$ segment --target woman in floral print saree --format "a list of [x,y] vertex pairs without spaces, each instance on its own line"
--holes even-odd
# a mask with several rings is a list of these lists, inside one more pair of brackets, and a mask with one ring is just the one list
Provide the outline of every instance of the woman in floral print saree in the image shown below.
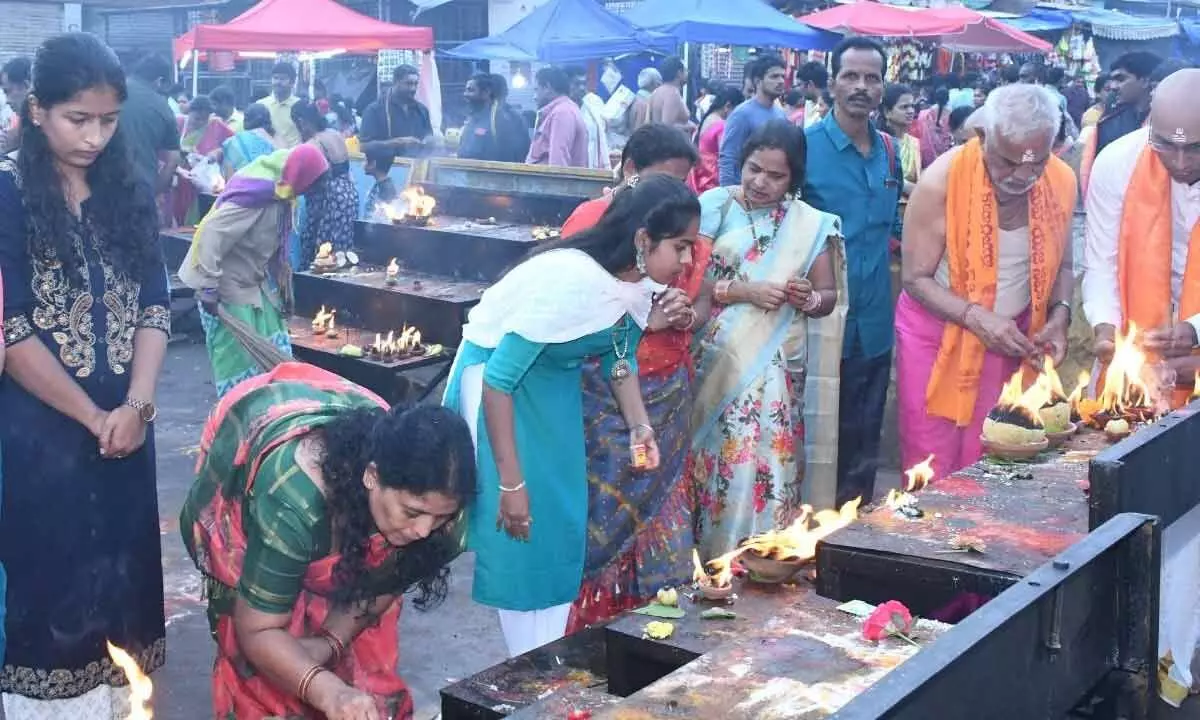
[[[708,274],[715,285],[712,317],[695,335],[696,374],[693,413],[693,479],[699,495],[698,543],[705,560],[732,550],[742,538],[790,523],[801,507],[801,486],[805,476],[805,415],[811,410],[837,413],[837,370],[844,319],[844,274],[838,218],[816,210],[794,196],[804,179],[805,147],[802,131],[783,123],[772,123],[759,130],[745,145],[741,186],[712,189],[701,196],[701,235],[714,239]],[[823,443],[820,465],[830,484],[836,467],[836,443]],[[809,373],[815,364],[821,372]]]

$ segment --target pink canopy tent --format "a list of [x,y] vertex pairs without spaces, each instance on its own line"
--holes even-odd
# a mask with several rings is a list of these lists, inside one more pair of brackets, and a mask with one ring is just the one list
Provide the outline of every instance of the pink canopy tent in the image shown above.
[[1047,52],[1051,50],[1050,43],[965,7],[952,7],[939,9],[905,8],[867,0],[838,6],[799,17],[800,21],[811,26],[845,34],[884,37],[906,37],[936,40],[947,49],[959,52]]
[[352,53],[370,53],[385,49],[430,50],[433,46],[432,28],[401,26],[377,20],[349,9],[332,0],[264,0],[224,25],[198,25],[174,41],[175,58],[181,59],[196,51],[299,51],[318,52],[339,50]]

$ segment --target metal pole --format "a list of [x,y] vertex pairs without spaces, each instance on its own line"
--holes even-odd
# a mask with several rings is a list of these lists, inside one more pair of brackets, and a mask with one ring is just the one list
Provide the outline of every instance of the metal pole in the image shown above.
[[192,57],[192,97],[195,98],[199,92],[199,70],[198,70],[200,54],[198,50],[193,50]]

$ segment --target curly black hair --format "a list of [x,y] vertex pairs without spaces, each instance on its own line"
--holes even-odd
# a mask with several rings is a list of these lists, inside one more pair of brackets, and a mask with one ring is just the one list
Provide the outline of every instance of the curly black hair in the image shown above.
[[454,411],[438,406],[394,407],[390,410],[364,409],[352,410],[323,428],[323,449],[320,463],[333,524],[340,528],[337,550],[342,556],[334,570],[335,586],[334,603],[347,606],[378,596],[380,586],[387,592],[416,590],[415,606],[422,611],[434,607],[445,598],[448,590],[449,562],[460,550],[462,514],[424,538],[404,547],[390,570],[395,574],[382,584],[369,582],[366,561],[369,539],[376,530],[363,480],[368,466],[374,462],[381,486],[420,495],[436,492],[457,500],[461,509],[476,495],[475,449],[467,425]]
[[[20,150],[17,161],[29,227],[29,250],[33,257],[60,259],[66,267],[75,268],[72,228],[76,222],[66,201],[56,158],[43,128],[32,121],[32,104],[46,112],[90,89],[110,88],[123,103],[127,95],[125,76],[116,54],[95,36],[88,33],[69,33],[47,39],[36,53],[29,100],[22,109]],[[86,177],[91,196],[86,205],[87,222],[97,235],[99,247],[117,274],[139,279],[151,264],[162,263],[157,240],[158,218],[152,189],[139,180],[132,166],[118,120],[118,129],[87,170]],[[77,269],[68,272],[68,281],[80,288],[86,281]]]

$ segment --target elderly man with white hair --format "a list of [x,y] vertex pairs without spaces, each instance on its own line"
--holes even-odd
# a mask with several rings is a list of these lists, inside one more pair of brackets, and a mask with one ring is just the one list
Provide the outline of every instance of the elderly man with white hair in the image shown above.
[[1003,385],[1024,361],[1038,364],[1045,354],[1057,365],[1065,358],[1073,284],[1070,232],[1076,197],[1076,180],[1072,170],[1052,153],[1062,114],[1053,92],[1036,85],[1016,84],[990,92],[975,128],[976,137],[941,156],[924,172],[909,201],[903,232],[902,292],[896,313],[899,431],[904,465],[911,466],[933,453],[937,478],[973,463],[981,456],[980,436],[984,419],[999,397]]

